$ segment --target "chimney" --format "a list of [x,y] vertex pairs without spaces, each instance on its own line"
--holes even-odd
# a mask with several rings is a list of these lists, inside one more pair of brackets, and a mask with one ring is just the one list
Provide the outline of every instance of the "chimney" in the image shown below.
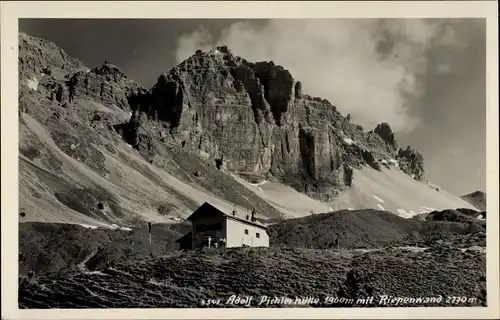
[[255,207],[252,211],[251,216],[251,220],[252,222],[256,221],[255,216]]
[[249,220],[249,215],[247,213],[246,218],[246,220]]
[[237,215],[236,214],[236,210],[233,210],[232,213],[233,216]]

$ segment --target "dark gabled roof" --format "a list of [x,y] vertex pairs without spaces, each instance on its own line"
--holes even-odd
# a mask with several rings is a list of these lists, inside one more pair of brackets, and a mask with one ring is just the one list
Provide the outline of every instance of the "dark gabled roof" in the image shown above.
[[186,220],[192,221],[200,217],[204,217],[208,215],[202,213],[206,212],[210,212],[212,214],[209,216],[223,216],[226,214],[220,210],[207,202],[205,202],[192,213]]
[[205,202],[186,219],[190,221],[196,220],[198,218],[205,217],[207,216],[206,212],[210,212],[209,216],[221,216],[244,223],[256,226],[260,228],[267,229],[265,225],[257,221],[251,221],[244,218],[236,215],[228,214],[224,212],[207,202]]

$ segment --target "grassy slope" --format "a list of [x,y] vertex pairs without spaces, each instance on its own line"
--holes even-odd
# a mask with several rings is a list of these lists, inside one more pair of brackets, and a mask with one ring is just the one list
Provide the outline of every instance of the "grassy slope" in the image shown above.
[[485,238],[478,238],[480,234],[485,235],[484,222],[474,221],[467,223],[436,221],[422,221],[405,219],[390,213],[381,211],[367,209],[354,211],[343,211],[325,214],[314,215],[307,217],[282,221],[270,227],[269,231],[272,246],[281,246],[311,248],[324,249],[337,247],[335,240],[339,240],[338,247],[343,248],[375,248],[389,245],[420,244],[431,243],[439,239],[445,239],[454,243],[464,245],[485,244]]
[[77,268],[80,263],[91,257],[96,257],[90,261],[90,267],[97,268],[102,267],[103,262],[99,257],[105,256],[107,261],[116,261],[122,259],[141,259],[152,254],[157,256],[172,250],[175,242],[187,229],[168,225],[153,225],[152,232],[152,245],[149,244],[148,230],[146,224],[141,228],[137,228],[132,231],[114,230],[100,228],[96,229],[85,228],[78,225],[41,223],[21,223],[19,230],[20,234],[19,251],[19,274],[28,274],[31,270],[38,274],[50,273]]
[[[342,249],[365,248],[381,248],[385,246],[400,246],[408,244],[413,245],[428,246],[441,242],[462,248],[466,248],[474,245],[485,246],[484,222],[461,223],[457,222],[408,220],[387,212],[368,210],[345,211],[288,220],[270,226],[269,231],[271,247],[330,249],[337,249],[336,240],[339,239],[338,248]],[[151,246],[149,242],[146,224],[128,231],[101,229],[87,229],[77,225],[33,223],[20,223],[20,274],[26,274],[33,270],[37,275],[53,272],[75,269],[79,263],[89,258],[87,269],[100,270],[108,263],[113,263],[125,259],[140,259],[151,256],[158,256],[176,249],[175,241],[189,230],[189,224],[166,225],[162,224],[153,224]]]
[[221,299],[221,306],[230,295],[254,296],[254,305],[260,295],[284,297],[312,296],[324,299],[327,295],[355,299],[369,296],[392,295],[405,297],[446,296],[451,295],[477,298],[477,304],[485,304],[485,254],[466,252],[449,249],[419,253],[404,251],[382,251],[358,254],[328,250],[265,248],[238,248],[222,250],[213,249],[171,253],[167,256],[131,261],[124,260],[100,272],[68,272],[28,279],[21,278],[19,292],[21,308],[95,308],[112,307],[116,308],[139,307],[200,307],[203,299]]

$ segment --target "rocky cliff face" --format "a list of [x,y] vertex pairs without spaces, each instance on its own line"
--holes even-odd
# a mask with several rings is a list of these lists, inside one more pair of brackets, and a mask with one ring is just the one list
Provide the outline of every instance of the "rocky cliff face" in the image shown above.
[[398,149],[398,145],[393,132],[388,123],[381,123],[374,129],[374,133],[375,133],[385,142],[386,146],[386,151],[392,154]]
[[[350,122],[348,118],[342,116],[329,101],[303,94],[301,83],[295,80],[289,71],[271,61],[252,63],[233,55],[227,47],[218,47],[208,52],[199,51],[168,72],[161,75],[156,84],[148,93],[141,92],[137,97],[138,103],[131,106],[134,113],[133,122],[158,122],[184,150],[196,153],[203,159],[242,176],[251,181],[258,181],[273,177],[290,185],[298,190],[316,198],[327,201],[332,200],[341,190],[352,183],[352,167],[359,167],[364,164],[380,170],[382,164],[394,164],[397,156],[397,141],[388,123],[382,123],[369,133],[364,132],[363,128]],[[405,153],[400,153],[398,158],[403,159],[403,168],[417,179],[423,178],[423,164]]]
[[[61,150],[90,167],[103,176],[108,174],[102,154],[96,147],[106,141],[104,147],[114,154],[113,144],[117,136],[139,151],[149,163],[171,165],[172,158],[186,154],[196,155],[197,159],[220,170],[235,173],[251,182],[258,182],[266,179],[282,182],[316,199],[331,201],[344,189],[353,184],[353,168],[368,166],[380,171],[384,167],[398,166],[417,180],[424,180],[422,155],[412,149],[401,150],[389,125],[385,122],[368,132],[339,113],[334,105],[327,100],[310,96],[302,92],[302,86],[287,69],[270,61],[253,63],[232,54],[228,47],[220,46],[208,52],[198,51],[168,72],[161,74],[152,89],[148,90],[130,79],[115,66],[107,62],[91,69],[67,55],[53,43],[20,34],[20,86],[30,86],[32,90],[20,90],[20,112],[27,112],[45,126]],[[79,142],[77,136],[68,136],[72,128],[85,129],[85,143]],[[57,164],[53,169],[51,159],[45,159],[50,168],[57,171]],[[116,114],[129,115],[125,121]],[[34,104],[41,104],[42,108],[33,108]]]
[[197,156],[181,150],[181,145],[175,143],[165,122],[148,120],[145,112],[137,112],[149,108],[150,92],[128,77],[115,66],[106,61],[95,68],[88,68],[51,42],[20,33],[19,38],[19,212],[21,221],[68,222],[96,226],[116,224],[120,226],[133,225],[145,220],[150,221],[172,222],[187,216],[203,201],[211,202],[228,211],[235,207],[239,210],[256,209],[261,218],[279,218],[283,214],[226,173],[216,169],[213,163],[203,163]]
[[399,149],[397,156],[398,156],[399,167],[400,167],[402,171],[406,173],[416,180],[419,181],[425,181],[424,172],[424,161],[423,156],[418,152],[409,146],[405,149]]

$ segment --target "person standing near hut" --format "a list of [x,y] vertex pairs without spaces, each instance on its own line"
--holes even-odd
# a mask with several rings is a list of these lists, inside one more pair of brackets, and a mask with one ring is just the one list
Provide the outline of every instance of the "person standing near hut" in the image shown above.
[[226,240],[225,238],[221,238],[220,240],[219,238],[219,245],[221,248],[226,246]]

